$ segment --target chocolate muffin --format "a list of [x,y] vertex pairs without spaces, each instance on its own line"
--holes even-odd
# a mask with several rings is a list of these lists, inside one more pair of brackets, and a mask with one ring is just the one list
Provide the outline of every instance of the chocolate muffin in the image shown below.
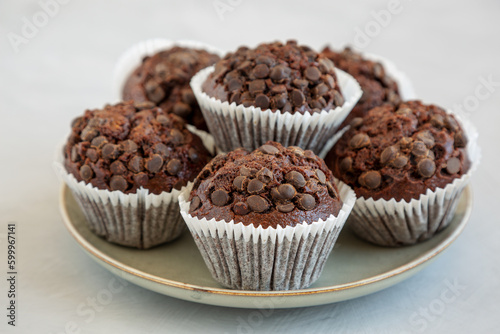
[[178,116],[164,112],[150,103],[135,104],[131,101],[98,109],[85,111],[84,115],[75,119],[72,125],[72,132],[64,148],[64,159],[56,166],[86,216],[89,227],[94,233],[113,243],[138,248],[149,248],[173,240],[181,234],[185,227],[179,210],[178,195],[181,189],[194,179],[197,174],[211,158],[199,137],[185,129],[185,122]]
[[72,132],[65,149],[65,167],[77,180],[92,184],[95,188],[113,191],[120,191],[127,194],[136,192],[138,188],[142,187],[155,194],[181,188],[194,179],[199,172],[210,159],[210,154],[203,145],[200,138],[186,129],[184,121],[178,116],[164,112],[150,103],[134,103],[130,101],[94,110],[87,110],[82,117],[75,119],[72,125]]
[[210,96],[225,102],[257,107],[263,110],[269,109],[292,113],[312,113],[335,108],[344,104],[344,99],[337,81],[334,64],[328,59],[306,46],[299,46],[296,41],[287,41],[285,45],[279,42],[260,45],[253,49],[241,47],[233,53],[229,53],[215,65],[215,70],[209,76],[203,85],[202,90]]
[[256,227],[260,226],[264,228],[282,226],[294,226],[303,222],[311,223],[321,219],[325,220],[331,215],[337,216],[343,203],[339,197],[337,188],[333,182],[333,177],[323,160],[319,158],[311,151],[293,147],[285,148],[277,143],[269,142],[251,153],[242,149],[234,151],[216,158],[204,168],[196,180],[190,198],[191,203],[189,213],[194,217],[239,222],[247,225],[252,224]]
[[330,49],[329,47],[325,47],[321,52],[322,55],[333,61],[336,67],[350,74],[357,80],[361,87],[363,94],[358,102],[344,121],[343,125],[349,124],[352,119],[356,117],[362,117],[372,108],[386,104],[397,106],[401,101],[397,83],[386,71],[384,67],[381,63],[364,58],[363,55],[347,47],[343,50],[339,52]]
[[425,105],[418,101],[411,101],[400,104],[398,108],[388,105],[371,109],[364,118],[356,118],[353,122],[353,127],[342,136],[325,159],[335,175],[353,188],[359,197],[389,200],[393,198],[397,201],[404,200],[408,202],[413,198],[417,199],[429,189],[433,191],[437,188],[442,188],[468,171],[470,163],[466,149],[467,137],[454,116],[433,105]]
[[149,101],[154,103],[168,113],[176,114],[195,126],[199,129],[208,130],[205,121],[189,84],[192,76],[202,69],[213,64],[219,60],[219,56],[200,49],[196,49],[184,47],[175,46],[173,47],[144,58],[141,65],[137,67],[127,80],[123,89],[123,99],[139,102]]
[[306,288],[318,278],[341,230],[355,202],[355,193],[343,183],[334,184],[334,179],[324,162],[310,151],[294,147],[286,148],[275,142],[270,141],[253,152],[240,149],[218,156],[208,164],[198,176],[190,193],[186,189],[179,197],[181,212],[214,279],[226,287],[247,290],[285,290]]
[[357,196],[356,204],[350,217],[349,225],[359,237],[376,244],[386,246],[397,246],[414,244],[428,239],[449,225],[461,194],[468,182],[472,168],[471,152],[477,161],[476,149],[468,145],[468,134],[453,115],[434,105],[425,105],[418,101],[410,101],[401,104],[397,107],[386,105],[371,109],[364,117],[353,119],[351,128],[343,135],[326,157],[326,163],[332,170],[334,175],[353,188]]

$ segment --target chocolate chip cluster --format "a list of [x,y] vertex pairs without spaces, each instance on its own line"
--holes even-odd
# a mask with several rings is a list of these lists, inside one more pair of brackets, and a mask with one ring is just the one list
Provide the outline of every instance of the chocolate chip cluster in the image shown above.
[[72,124],[72,132],[64,149],[66,169],[75,176],[78,181],[84,181],[100,189],[117,190],[126,193],[132,193],[142,186],[156,194],[174,189],[179,189],[195,178],[197,174],[210,159],[210,155],[198,137],[187,130],[182,119],[174,115],[167,114],[149,102],[143,103],[126,102],[96,110],[87,110],[82,117],[76,118]]
[[311,151],[295,147],[285,148],[276,142],[269,142],[251,153],[241,149],[217,157],[205,167],[196,180],[190,198],[189,214],[202,218],[240,222],[264,227],[294,225],[306,221],[310,223],[328,217],[332,214],[337,215],[342,205],[337,189],[333,182],[333,176],[323,161]]
[[320,53],[334,62],[336,67],[350,74],[357,80],[361,87],[363,94],[358,102],[344,122],[347,125],[354,117],[362,117],[371,109],[386,103],[396,106],[401,102],[397,83],[386,71],[382,64],[365,58],[359,53],[348,47],[341,51],[332,51],[329,47],[325,47]]
[[466,172],[470,164],[466,151],[467,139],[466,135],[454,116],[433,105],[425,105],[418,101],[410,101],[395,107],[387,105],[370,110],[364,118],[354,118],[351,123],[351,128],[346,132],[329,153],[326,159],[328,165],[337,177],[354,187],[358,196],[399,200],[404,199],[408,201],[423,194],[429,189],[441,188]]
[[334,64],[327,58],[305,46],[300,46],[294,41],[288,41],[285,45],[278,42],[260,45],[254,49],[240,47],[236,52],[227,54],[223,59],[216,63],[215,68],[203,85],[203,91],[212,97],[231,103],[241,104],[246,107],[255,106],[264,110],[269,109],[292,113],[319,112],[324,109],[328,110],[344,104],[344,99],[337,81]]
[[167,50],[159,52],[149,57],[144,58],[141,65],[131,74],[126,83],[123,90],[123,100],[133,100],[140,102],[150,101],[163,109],[166,113],[173,113],[181,117],[198,128],[206,130],[207,128],[199,107],[189,84],[192,77],[200,70],[215,63],[219,57],[204,50],[200,50],[175,46]]

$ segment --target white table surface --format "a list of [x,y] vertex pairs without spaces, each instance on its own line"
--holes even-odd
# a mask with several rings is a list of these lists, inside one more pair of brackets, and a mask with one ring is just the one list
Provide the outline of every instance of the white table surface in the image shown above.
[[[0,307],[0,333],[64,333],[67,322],[76,322],[81,333],[268,333],[340,332],[344,333],[491,333],[500,331],[500,241],[498,210],[500,119],[500,85],[496,84],[487,97],[484,88],[479,88],[480,99],[475,99],[476,89],[483,79],[500,82],[499,59],[500,1],[401,1],[401,9],[378,31],[372,11],[387,9],[389,1],[347,2],[211,0],[207,1],[92,1],[74,0],[60,6],[56,14],[15,51],[8,39],[13,33],[21,35],[25,19],[32,22],[42,8],[38,1],[5,0],[0,2]],[[389,289],[350,301],[317,307],[271,311],[250,326],[247,321],[252,310],[223,308],[192,303],[164,296],[130,284],[92,316],[79,314],[78,307],[96,296],[115,277],[84,254],[63,226],[58,204],[59,182],[51,167],[55,147],[68,133],[70,120],[88,108],[99,107],[112,100],[111,81],[114,63],[123,51],[134,43],[152,37],[199,40],[228,50],[243,44],[254,45],[259,42],[290,38],[317,48],[329,43],[338,47],[354,42],[358,28],[377,32],[362,50],[391,58],[412,79],[417,92],[424,101],[447,107],[476,101],[469,113],[479,130],[483,156],[482,163],[472,182],[475,198],[474,209],[470,223],[458,240],[431,265],[415,276]],[[19,294],[17,327],[6,326],[6,226],[11,220],[18,223]],[[438,305],[449,283],[456,280],[462,287],[453,301],[441,302],[444,307],[426,317],[422,312]],[[213,4],[227,9],[220,18]]]

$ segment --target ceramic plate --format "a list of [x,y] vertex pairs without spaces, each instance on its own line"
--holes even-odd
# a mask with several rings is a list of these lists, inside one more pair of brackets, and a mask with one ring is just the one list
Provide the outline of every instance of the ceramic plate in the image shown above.
[[388,248],[375,246],[357,239],[347,227],[342,231],[318,281],[308,289],[276,292],[261,292],[234,290],[221,287],[211,276],[188,230],[177,241],[149,250],[138,250],[111,244],[93,234],[87,226],[85,217],[68,188],[64,186],[61,191],[61,210],[66,227],[82,248],[96,261],[114,274],[144,288],[177,298],[200,303],[230,307],[249,308],[292,308],[326,304],[355,298],[382,290],[406,279],[425,267],[453,242],[463,230],[470,216],[472,205],[472,193],[469,186],[464,190],[454,217],[449,227],[430,240],[417,245],[400,248]]

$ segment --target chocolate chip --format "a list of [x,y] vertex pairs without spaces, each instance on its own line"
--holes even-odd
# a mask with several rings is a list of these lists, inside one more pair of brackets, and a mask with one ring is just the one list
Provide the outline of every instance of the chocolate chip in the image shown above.
[[243,202],[238,202],[234,204],[233,208],[233,212],[238,215],[245,215],[249,213],[250,211],[250,210],[247,204]]
[[362,126],[363,122],[363,118],[359,117],[354,117],[350,123],[351,128],[352,128],[356,129]]
[[430,122],[433,126],[439,129],[443,128],[444,126],[444,119],[442,115],[438,114],[431,116]]
[[332,184],[333,183],[327,182],[327,188],[329,195],[333,198],[339,198],[339,197],[338,193],[336,189]]
[[343,172],[348,172],[352,171],[352,167],[353,161],[351,157],[345,157],[340,163],[340,170]]
[[394,146],[389,146],[382,151],[380,158],[380,162],[384,165],[385,165],[392,161],[397,157],[398,149]]
[[268,66],[265,64],[259,64],[254,68],[253,73],[253,74],[256,78],[261,79],[266,78],[269,74],[270,71]]
[[149,100],[155,103],[157,103],[164,99],[165,96],[165,92],[158,83],[154,80],[150,80],[146,82],[144,87]]
[[268,168],[264,167],[258,172],[257,173],[257,178],[264,183],[266,183],[266,184],[272,181],[274,177],[273,174]]
[[96,162],[97,161],[99,157],[97,151],[95,149],[89,148],[86,153],[86,155],[92,162]]
[[286,203],[288,204],[284,204],[278,205],[276,206],[277,210],[283,213],[287,213],[292,211],[295,207],[293,203]]
[[137,151],[138,147],[138,145],[133,141],[129,139],[119,143],[119,145],[120,149],[126,153],[133,153]]
[[166,168],[167,172],[171,175],[177,175],[182,168],[182,164],[180,160],[176,159],[172,159],[167,163]]
[[289,68],[284,65],[278,65],[274,67],[273,67],[270,73],[270,78],[276,81],[280,81],[281,80],[289,77],[291,72],[290,68]]
[[410,148],[411,145],[413,141],[413,139],[409,137],[403,137],[399,142],[400,148],[402,149],[406,149]]
[[181,102],[178,102],[174,104],[172,111],[174,114],[184,118],[188,117],[191,113],[192,111],[191,106],[185,103]]
[[134,156],[128,163],[128,169],[135,173],[139,173],[143,168],[143,159],[139,156]]
[[111,177],[110,182],[110,187],[112,191],[124,191],[128,188],[128,184],[124,177],[119,175],[115,175]]
[[263,110],[268,109],[270,102],[269,97],[263,94],[260,94],[256,96],[255,101],[255,107],[261,108]]
[[293,186],[297,188],[301,188],[305,186],[306,185],[306,181],[303,175],[300,173],[296,171],[291,171],[285,175],[285,179],[286,179],[288,183],[292,184]]
[[83,141],[90,141],[94,138],[99,135],[99,133],[95,128],[88,126],[86,126],[82,131],[80,136]]
[[158,172],[161,168],[163,164],[163,158],[158,154],[153,154],[146,162],[146,169],[152,173],[154,173]]
[[296,191],[294,187],[290,184],[285,184],[287,183],[283,184],[282,184],[277,187],[277,190],[279,194],[279,198],[285,200],[289,200],[296,196]]
[[233,94],[232,94],[230,99],[230,103],[233,103],[240,104],[241,100],[241,93],[237,92]]
[[215,206],[219,206],[219,207],[223,206],[227,204],[229,200],[229,195],[226,191],[222,189],[218,189],[211,194],[211,198],[212,202]]
[[174,145],[178,145],[183,144],[184,140],[184,136],[180,130],[176,129],[171,129],[169,134],[170,136],[170,140]]
[[270,205],[268,201],[264,198],[258,195],[252,195],[248,197],[247,202],[248,205],[252,211],[259,213],[263,212],[269,209]]
[[326,182],[326,176],[322,170],[318,169],[317,170],[316,168],[315,173],[318,178],[320,182],[320,183],[325,184]]
[[294,105],[300,107],[305,102],[305,98],[303,93],[299,90],[298,89],[294,89],[291,93],[291,98]]
[[146,173],[142,172],[141,173],[135,174],[133,177],[134,183],[139,187],[144,186],[148,183],[149,179],[148,175]]
[[315,155],[313,151],[309,150],[305,150],[304,152],[304,156],[309,160],[315,161],[317,160],[317,156]]
[[433,151],[432,150],[428,150],[427,155],[427,157],[433,160],[435,159],[435,155]]
[[460,170],[461,164],[460,159],[459,159],[455,157],[451,157],[453,158],[448,159],[446,169],[447,172],[452,175],[458,173]]
[[168,157],[169,155],[169,150],[167,146],[165,144],[161,143],[158,143],[154,145],[153,149],[154,153],[158,154],[162,156],[162,158]]
[[127,171],[127,169],[121,161],[117,160],[110,164],[110,170],[112,173],[113,174],[118,175],[125,174]]
[[306,78],[314,82],[320,79],[321,75],[321,74],[320,70],[317,67],[313,66],[309,66],[311,67],[307,67],[304,72]]
[[258,170],[254,168],[250,168],[243,166],[241,167],[240,167],[239,171],[242,176],[246,176],[251,177],[255,176],[258,171]]
[[322,96],[326,94],[329,90],[329,89],[326,84],[322,83],[319,83],[314,89],[314,93],[318,96]]
[[95,147],[96,148],[100,148],[109,142],[108,141],[105,136],[97,136],[99,137],[95,137],[91,142],[91,146]]
[[391,90],[390,90],[385,94],[387,94],[387,98],[388,102],[394,105],[398,105],[401,101],[401,100],[398,94],[395,92]]
[[172,124],[171,120],[165,115],[161,115],[161,114],[157,116],[156,119],[159,123],[165,126],[171,126]]
[[335,81],[331,75],[326,75],[325,77],[325,81],[327,84],[331,89],[335,88]]
[[115,159],[119,157],[120,153],[120,151],[118,145],[113,145],[115,144],[108,143],[103,146],[101,154],[104,159]]
[[457,148],[462,148],[466,147],[467,143],[468,143],[468,139],[464,132],[462,131],[458,131],[460,132],[456,132],[454,136],[454,146]]
[[261,192],[265,189],[265,185],[260,180],[256,179],[253,179],[248,183],[247,190],[250,194],[257,194]]
[[344,104],[345,100],[341,93],[337,91],[334,91],[334,101],[336,106],[342,106]]
[[189,209],[189,212],[192,212],[198,209],[201,205],[201,201],[199,197],[198,196],[194,196],[191,201]]
[[384,75],[384,71],[383,66],[379,63],[374,63],[373,66],[373,72],[375,77],[379,79],[381,79]]
[[377,171],[367,171],[360,175],[359,179],[358,180],[361,185],[370,189],[375,189],[380,186],[381,182],[381,174]]
[[243,176],[237,176],[233,181],[233,186],[239,191],[243,191],[246,189],[247,181],[247,177]]
[[300,90],[304,90],[305,88],[309,86],[309,82],[307,80],[301,79],[294,79],[292,83],[296,87]]
[[444,121],[444,123],[445,127],[451,131],[456,131],[460,128],[459,127],[458,123],[452,115],[447,115]]
[[308,211],[314,209],[314,208],[316,204],[316,202],[315,197],[309,194],[301,194],[298,196],[297,203],[297,207],[303,210]]
[[326,58],[321,58],[317,60],[320,65],[320,68],[322,72],[331,72],[335,70],[335,68],[334,64],[330,59]]
[[182,101],[188,104],[191,104],[195,102],[195,96],[193,92],[190,88],[187,88],[183,90],[181,94]]
[[139,110],[151,109],[157,106],[153,103],[149,101],[144,101],[142,102],[134,102],[134,107]]
[[80,155],[78,154],[78,150],[76,146],[73,146],[71,149],[71,153],[70,157],[71,161],[76,162],[80,160]]
[[260,80],[255,80],[250,82],[249,87],[249,92],[253,94],[264,92],[266,85],[264,80],[258,79]]
[[265,64],[269,66],[273,65],[274,63],[274,61],[272,57],[265,55],[259,55],[255,60],[256,64]]
[[87,165],[82,165],[80,168],[80,175],[83,180],[88,181],[92,178],[93,174],[93,171],[91,167]]
[[228,89],[230,92],[238,90],[242,87],[243,83],[240,78],[234,78],[229,81],[227,85]]
[[425,130],[417,133],[415,137],[419,140],[423,142],[428,148],[432,148],[435,144],[435,140],[433,136],[429,130]]
[[260,151],[266,154],[274,155],[275,154],[279,153],[279,149],[274,146],[266,144],[259,147],[259,149]]
[[370,145],[370,139],[368,135],[363,133],[359,133],[354,136],[351,139],[349,143],[350,148],[356,150],[356,149],[360,149],[369,145]]
[[393,161],[392,162],[392,166],[396,168],[403,168],[408,162],[408,158],[405,156],[399,156]]
[[413,142],[412,147],[412,154],[414,154],[416,156],[426,156],[427,154],[427,148],[424,142],[420,141],[416,140],[418,141]]
[[197,150],[193,148],[190,148],[188,151],[188,155],[190,160],[195,163],[199,161],[199,154]]
[[431,160],[426,158],[427,159],[423,159],[418,163],[417,168],[419,173],[422,177],[427,178],[431,177],[434,173],[436,168],[434,161]]

